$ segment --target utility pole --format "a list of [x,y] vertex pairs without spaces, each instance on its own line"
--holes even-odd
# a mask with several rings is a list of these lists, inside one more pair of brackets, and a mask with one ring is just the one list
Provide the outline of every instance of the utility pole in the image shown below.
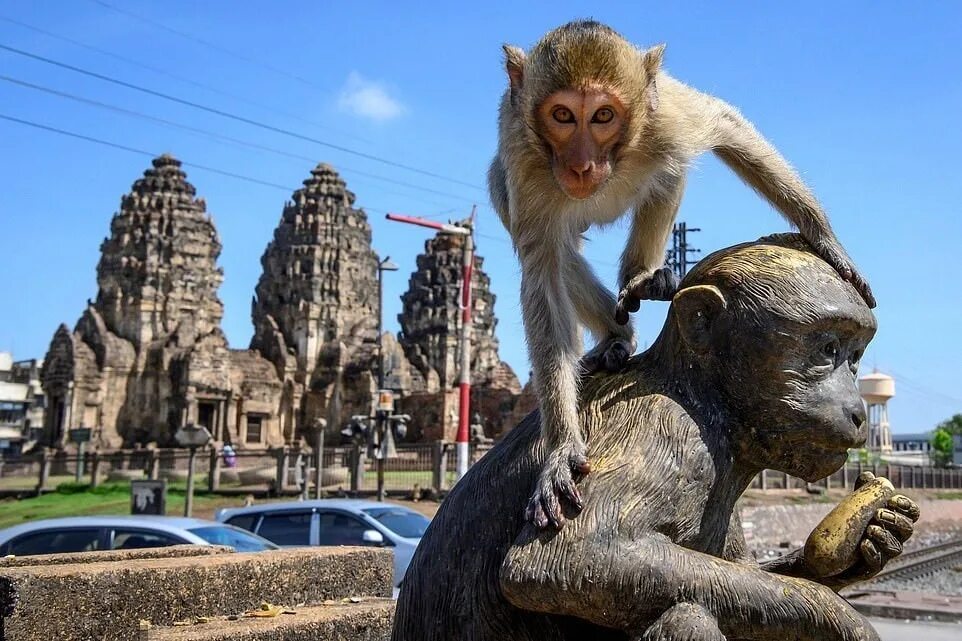
[[[388,416],[393,413],[393,394],[388,394],[384,387],[384,369],[382,349],[383,319],[383,275],[385,271],[396,271],[400,268],[391,261],[389,256],[378,262],[378,313],[377,346],[378,370],[378,399],[375,414],[375,428],[377,432],[377,441],[380,445],[387,436],[386,431],[390,429]],[[383,452],[376,460],[377,480],[377,500],[383,502],[385,498],[384,479],[385,456]],[[382,405],[382,403],[390,403],[390,409]]]
[[473,237],[473,223],[476,209],[476,205],[472,210],[469,222],[465,224],[440,223],[422,218],[387,213],[387,219],[421,226],[437,230],[443,233],[463,236],[462,257],[461,308],[462,312],[462,320],[459,340],[460,356],[459,406],[459,419],[456,440],[457,464],[457,479],[463,478],[468,468],[468,454],[471,378],[471,335],[473,319],[471,282],[473,271],[474,244]]
[[687,235],[688,232],[700,232],[701,228],[688,228],[685,222],[681,222],[674,225],[672,233],[672,248],[666,251],[666,266],[670,267],[680,280],[686,275],[689,267],[695,264],[698,261],[689,259],[689,254],[696,254],[702,251],[688,246]]

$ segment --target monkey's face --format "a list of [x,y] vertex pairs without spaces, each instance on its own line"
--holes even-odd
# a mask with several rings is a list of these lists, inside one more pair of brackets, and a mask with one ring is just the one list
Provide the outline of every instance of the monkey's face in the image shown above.
[[537,108],[538,131],[550,150],[551,170],[560,189],[570,198],[580,200],[591,198],[612,174],[613,151],[622,137],[627,119],[627,109],[617,95],[598,86],[582,89],[565,89],[551,93]]

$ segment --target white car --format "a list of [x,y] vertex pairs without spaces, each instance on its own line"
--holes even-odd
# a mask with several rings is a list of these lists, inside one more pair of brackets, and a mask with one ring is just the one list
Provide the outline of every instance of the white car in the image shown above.
[[136,549],[188,544],[203,545],[224,545],[232,547],[239,553],[277,549],[276,545],[243,529],[203,519],[159,516],[84,516],[36,520],[0,530],[0,556],[11,555],[19,556],[109,550]]
[[217,511],[215,518],[219,521],[245,529],[282,546],[335,545],[380,546],[391,547],[394,553],[394,586],[398,589],[419,541],[430,522],[424,515],[403,506],[364,500],[348,499],[322,499],[316,500],[270,503],[244,508],[225,508]]

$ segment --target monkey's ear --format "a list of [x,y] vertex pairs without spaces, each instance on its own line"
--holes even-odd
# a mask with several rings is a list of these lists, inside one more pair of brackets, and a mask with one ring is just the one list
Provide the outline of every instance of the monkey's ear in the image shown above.
[[672,306],[679,331],[683,339],[690,349],[697,353],[707,352],[711,344],[712,329],[715,322],[727,307],[727,302],[724,296],[717,287],[710,285],[697,285],[682,289],[673,297]]
[[648,49],[643,55],[643,64],[647,84],[646,87],[646,97],[647,105],[650,111],[654,111],[658,108],[659,102],[659,98],[656,77],[662,62],[665,45],[661,44]]
[[647,76],[650,82],[660,68],[662,64],[664,52],[666,44],[659,44],[645,51],[643,55],[643,65]]
[[526,55],[522,49],[514,46],[505,44],[503,48],[505,55],[505,60],[506,70],[509,78],[512,94],[516,94],[520,91],[523,80],[523,72],[526,59]]

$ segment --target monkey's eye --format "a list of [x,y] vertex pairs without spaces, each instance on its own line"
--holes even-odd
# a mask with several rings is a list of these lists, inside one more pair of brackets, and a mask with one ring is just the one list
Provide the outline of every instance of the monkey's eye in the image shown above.
[[567,107],[559,106],[552,111],[552,118],[559,123],[566,124],[571,124],[575,122],[574,114]]
[[596,123],[605,124],[611,122],[614,118],[615,115],[613,110],[608,107],[604,107],[595,112],[591,122]]

